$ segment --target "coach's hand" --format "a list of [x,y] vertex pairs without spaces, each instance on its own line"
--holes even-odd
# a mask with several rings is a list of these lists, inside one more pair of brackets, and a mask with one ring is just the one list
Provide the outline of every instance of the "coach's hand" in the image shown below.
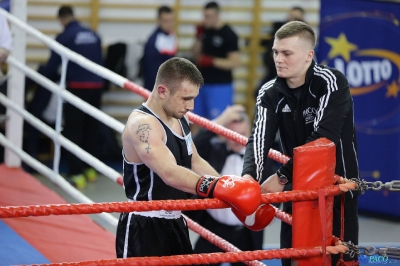
[[337,180],[336,184],[338,184],[340,189],[342,192],[346,192],[350,190],[354,190],[357,189],[357,184],[346,178],[341,177]]
[[261,190],[263,194],[265,193],[282,192],[284,188],[284,185],[279,182],[278,176],[277,174],[273,174],[265,180],[261,186]]
[[205,175],[200,178],[196,186],[196,191],[199,196],[211,198],[214,197],[230,204],[235,209],[246,216],[253,214],[257,209],[261,203],[261,192],[260,185],[256,181],[236,176],[230,176],[226,175],[219,178],[217,177]]

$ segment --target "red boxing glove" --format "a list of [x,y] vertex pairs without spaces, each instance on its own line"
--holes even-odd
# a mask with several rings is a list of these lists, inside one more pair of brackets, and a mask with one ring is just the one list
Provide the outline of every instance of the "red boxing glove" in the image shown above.
[[196,26],[196,37],[197,39],[201,39],[201,38],[204,33],[205,29],[203,25],[199,24],[197,25]]
[[268,204],[264,205],[259,206],[257,210],[252,214],[248,216],[243,215],[243,214],[236,209],[232,208],[232,211],[241,222],[248,228],[253,231],[260,231],[270,224],[275,215],[275,209],[271,206]]
[[214,65],[214,61],[213,63],[214,58],[210,56],[206,55],[201,55],[198,60],[198,65],[202,67],[210,67]]
[[261,203],[261,189],[259,183],[253,180],[248,179],[236,176],[223,176],[219,178],[217,177],[205,175],[200,178],[196,186],[196,191],[199,196],[211,198],[213,197],[229,203],[233,208],[231,209],[237,209],[241,213],[247,216],[255,212]]

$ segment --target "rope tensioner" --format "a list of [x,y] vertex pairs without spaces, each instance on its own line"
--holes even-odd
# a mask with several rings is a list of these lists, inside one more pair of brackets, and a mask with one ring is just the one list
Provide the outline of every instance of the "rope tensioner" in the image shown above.
[[400,192],[400,180],[394,180],[389,182],[383,183],[382,181],[368,182],[363,179],[364,180],[360,180],[355,178],[350,180],[351,181],[357,184],[357,190],[360,190],[361,194],[364,194],[366,190],[371,190],[378,191],[382,189],[386,189],[392,192]]
[[356,245],[350,242],[343,242],[342,244],[346,246],[350,250],[345,254],[349,254],[351,258],[352,257],[364,254],[365,255],[370,256],[379,255],[384,257],[396,259],[400,259],[400,248],[391,247],[379,248],[378,249],[372,246],[363,247],[363,246]]

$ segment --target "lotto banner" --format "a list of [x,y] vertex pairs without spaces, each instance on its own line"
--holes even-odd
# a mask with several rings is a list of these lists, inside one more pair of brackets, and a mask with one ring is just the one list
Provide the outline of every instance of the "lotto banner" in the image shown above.
[[[325,64],[338,69],[346,75],[354,101],[355,113],[355,123],[358,141],[360,178],[369,181],[379,181],[386,182],[394,180],[400,180],[400,24],[400,3],[368,0],[322,0],[318,50],[317,56],[319,63]],[[400,192],[390,192],[386,190],[379,191],[369,191],[359,197],[359,210],[393,216],[400,216]]]

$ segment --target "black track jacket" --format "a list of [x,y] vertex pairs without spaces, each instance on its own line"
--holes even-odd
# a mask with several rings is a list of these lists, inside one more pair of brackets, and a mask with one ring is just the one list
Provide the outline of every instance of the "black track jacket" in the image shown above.
[[[350,94],[348,82],[344,75],[338,70],[322,65],[318,65],[313,61],[308,70],[306,76],[305,84],[298,89],[302,90],[298,101],[284,79],[278,77],[263,85],[258,94],[256,105],[256,114],[251,135],[247,143],[244,161],[243,175],[248,174],[260,182],[268,152],[275,138],[276,133],[279,128],[281,143],[281,149],[282,153],[292,157],[294,148],[324,136],[336,144],[336,168],[335,173],[341,176],[349,178],[359,178],[359,173],[357,157],[357,145],[353,114],[353,100]],[[281,173],[287,176],[291,183],[292,177],[293,163],[292,159],[280,168]]]

